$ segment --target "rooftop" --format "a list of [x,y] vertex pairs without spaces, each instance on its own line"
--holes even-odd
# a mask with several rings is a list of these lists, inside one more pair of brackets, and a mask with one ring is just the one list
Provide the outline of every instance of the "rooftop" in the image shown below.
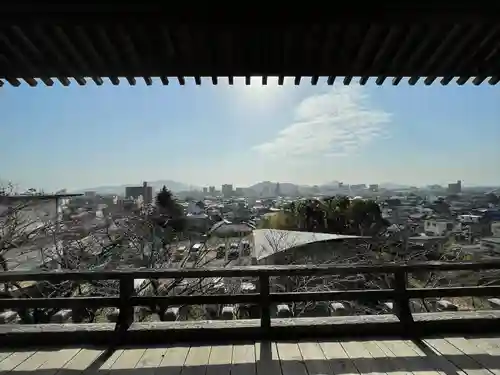
[[208,233],[209,236],[215,234],[229,234],[237,232],[244,233],[250,233],[254,228],[250,224],[244,223],[233,223],[227,220],[223,220],[214,224],[210,229]]
[[27,195],[0,195],[0,203],[4,203],[16,201],[28,201],[41,200],[39,201],[46,200],[52,200],[68,198],[77,197],[83,196],[83,194],[71,194],[65,193],[63,194],[37,194],[31,195],[25,194]]
[[308,232],[268,229],[258,229],[253,231],[254,246],[255,256],[257,260],[265,258],[275,253],[287,250],[312,243],[328,241],[339,241],[351,239],[360,239],[365,238],[360,236],[344,235],[326,233]]
[[493,243],[498,244],[500,245],[500,237],[484,237],[480,239],[482,240],[481,241]]

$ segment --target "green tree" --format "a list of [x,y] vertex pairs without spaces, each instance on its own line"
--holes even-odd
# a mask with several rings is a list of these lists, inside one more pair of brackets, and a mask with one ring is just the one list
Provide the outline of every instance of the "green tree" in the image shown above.
[[496,205],[500,203],[500,197],[495,194],[496,193],[491,192],[486,194],[486,198],[487,202],[492,204]]
[[180,218],[183,214],[183,210],[173,195],[171,191],[166,188],[166,186],[163,186],[162,190],[157,194],[156,199],[156,205],[158,210],[161,215],[167,216],[171,218]]
[[444,215],[450,215],[451,213],[450,208],[450,204],[446,202],[444,198],[438,198],[431,206],[431,208],[439,214]]
[[205,210],[206,207],[203,201],[197,201],[196,203],[196,207],[197,205],[201,210]]
[[380,232],[383,228],[387,227],[389,223],[382,218],[380,207],[377,203],[371,200],[353,200],[349,207],[348,217],[349,217],[351,226],[350,231],[360,235],[375,235]]
[[352,200],[347,197],[342,196],[325,198],[321,200],[315,199],[299,200],[288,205],[281,214],[279,218],[272,218],[275,220],[267,220],[264,226],[279,229],[284,229],[342,234],[365,235],[373,236],[378,233],[385,227],[390,224],[382,218],[380,207],[377,203],[371,200]]
[[156,197],[156,213],[152,219],[156,226],[156,227],[160,229],[162,241],[164,247],[169,243],[180,233],[187,229],[182,207],[175,198],[170,190],[169,191],[164,185],[163,187]]

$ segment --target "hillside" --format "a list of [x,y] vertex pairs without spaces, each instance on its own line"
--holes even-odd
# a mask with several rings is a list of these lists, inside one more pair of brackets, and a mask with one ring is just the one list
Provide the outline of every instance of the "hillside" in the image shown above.
[[[155,181],[148,181],[148,185],[153,187],[153,191],[158,191],[165,185],[170,191],[177,192],[195,189],[200,189],[199,187],[193,186],[178,182],[170,180],[159,180]],[[92,187],[84,189],[79,190],[78,192],[89,191],[95,191],[99,194],[124,194],[126,187],[133,186],[140,186],[140,183],[136,184],[131,184],[111,186],[106,186]]]

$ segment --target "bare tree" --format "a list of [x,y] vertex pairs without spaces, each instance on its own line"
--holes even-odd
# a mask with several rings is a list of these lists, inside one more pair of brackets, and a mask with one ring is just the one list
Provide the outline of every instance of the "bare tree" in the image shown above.
[[[5,187],[0,188],[0,264],[1,268],[4,272],[9,270],[8,262],[7,258],[11,252],[18,256],[22,256],[25,251],[29,251],[33,250],[24,248],[32,244],[46,229],[44,223],[27,214],[26,211],[31,209],[34,201],[30,199],[28,194],[25,199],[12,200],[11,198],[15,192],[14,186],[10,184]],[[4,285],[4,292],[8,293],[9,285]]]
[[[353,265],[368,265],[392,263],[404,264],[409,262],[433,260],[454,261],[470,260],[465,253],[453,248],[449,241],[444,245],[437,248],[408,244],[404,241],[389,238],[377,237],[367,240],[348,240],[340,242],[321,241],[321,237],[311,239],[319,242],[307,244],[302,244],[296,233],[279,230],[268,230],[265,237],[264,244],[257,244],[256,253],[260,253],[258,246],[269,248],[262,254],[270,254],[278,264]],[[273,283],[276,292],[283,292],[328,291],[354,289],[388,289],[394,286],[393,275],[381,274],[357,274],[346,276],[341,275],[321,276],[300,276],[276,278]],[[499,276],[497,271],[485,272],[480,275],[463,272],[431,272],[423,271],[408,275],[409,287],[428,288],[443,286],[460,286],[498,284]],[[379,314],[388,312],[382,301],[369,302],[365,301],[354,302],[346,301],[334,301],[343,303],[350,307],[351,313],[360,314]],[[295,314],[299,316],[316,307],[322,303],[294,303]],[[421,311],[433,311],[435,300],[414,301],[414,307]],[[451,301],[457,304],[462,304],[463,308],[474,308],[479,302],[472,300],[472,304],[464,302],[464,297],[458,301]]]
[[[4,272],[9,271],[9,257],[28,252],[36,252],[40,255],[42,267],[68,269],[146,268],[157,269],[177,267],[203,268],[214,265],[227,267],[229,260],[218,261],[214,249],[217,241],[200,233],[198,239],[203,245],[194,258],[186,256],[181,262],[174,262],[176,250],[188,236],[186,230],[177,222],[183,218],[159,218],[150,207],[120,218],[106,217],[88,229],[67,234],[72,225],[71,220],[57,217],[39,218],[23,214],[36,199],[23,199],[9,204],[0,214],[0,261]],[[404,241],[380,237],[351,244],[347,241],[340,247],[327,242],[320,243],[322,250],[312,251],[310,246],[304,245],[289,232],[270,230],[266,238],[267,246],[275,253],[289,254],[282,260],[287,264],[372,264],[388,262],[408,262],[416,260],[463,260],[465,255],[448,248],[440,250],[407,246]],[[281,278],[272,283],[278,291],[326,291],[361,288],[370,289],[384,289],[392,286],[392,276],[359,274],[347,277],[337,275]],[[4,297],[11,297],[106,296],[119,294],[119,284],[115,281],[67,282],[57,283],[38,283],[34,291],[28,291],[21,285],[3,285]],[[221,280],[215,279],[184,280],[180,279],[137,280],[136,294],[158,296],[178,294],[221,294]],[[475,282],[497,283],[498,275],[493,273],[485,273],[480,277],[469,277],[456,273],[421,272],[409,277],[410,286],[425,287],[464,284]],[[51,309],[35,309],[31,311],[18,311],[24,322],[48,322],[59,311]],[[100,319],[107,311],[91,309],[73,311],[73,320],[89,322]],[[168,305],[162,304],[144,308],[138,319],[145,319],[154,314],[164,321]],[[351,305],[354,312],[373,314],[384,312],[377,304],[358,303]],[[224,280],[224,293],[231,293],[239,290],[242,280]],[[307,311],[313,304],[297,304],[295,311]],[[0,198],[4,199],[15,190],[11,187],[2,191]],[[200,315],[200,309],[193,308],[188,313],[193,317]],[[291,247],[295,247],[294,251],[285,251]],[[29,194],[38,194],[32,190]]]
[[[151,268],[190,267],[197,268],[210,266],[216,258],[213,249],[207,242],[211,238],[201,237],[203,245],[195,259],[184,258],[181,262],[174,263],[174,253],[180,241],[188,237],[182,227],[171,220],[165,224],[161,222],[150,207],[118,219],[104,218],[97,224],[83,230],[71,230],[76,224],[69,219],[43,213],[27,216],[26,211],[35,209],[41,198],[37,192],[32,189],[24,193],[23,199],[13,199],[17,196],[13,185],[0,190],[4,208],[0,213],[0,259],[2,270],[7,272],[12,261],[17,259],[22,262],[23,255],[36,253],[39,267],[47,269],[91,270],[113,268]],[[119,291],[118,281],[98,281],[86,282],[66,281],[57,284],[45,282],[40,282],[28,288],[24,285],[4,285],[4,298],[24,298],[43,297],[102,296],[117,295]],[[206,293],[218,293],[213,286],[218,284],[219,280],[164,280],[136,280],[136,293],[142,295],[157,295]],[[50,321],[59,309],[27,309],[18,311],[23,323],[38,323]],[[91,309],[83,309],[72,312],[73,320],[91,322],[105,315],[106,311]],[[148,314],[156,313],[163,320],[167,306],[150,306]],[[229,290],[233,284],[228,283]]]

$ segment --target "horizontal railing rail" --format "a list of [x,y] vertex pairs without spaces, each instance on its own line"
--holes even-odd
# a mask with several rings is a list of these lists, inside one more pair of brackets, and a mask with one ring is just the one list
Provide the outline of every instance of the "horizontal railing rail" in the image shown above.
[[372,265],[343,264],[311,265],[263,266],[253,266],[222,268],[144,269],[138,269],[83,271],[18,271],[0,272],[0,283],[20,281],[39,281],[43,280],[55,282],[59,281],[82,280],[90,281],[101,280],[117,280],[123,278],[148,279],[169,278],[234,277],[283,276],[311,276],[363,274],[372,273],[389,273],[404,272],[409,273],[419,271],[457,271],[461,270],[474,271],[500,269],[500,261],[474,262],[436,262],[418,262],[401,264],[397,263],[387,263]]
[[[420,299],[442,297],[483,297],[500,295],[500,286],[472,286],[428,288],[408,288],[408,273],[427,271],[471,271],[500,270],[500,260],[487,262],[431,262],[400,264],[393,263],[376,265],[323,265],[259,266],[224,268],[184,269],[155,269],[94,271],[0,272],[0,283],[7,283],[23,281],[46,281],[54,283],[66,281],[88,281],[119,280],[119,295],[115,297],[25,298],[0,298],[0,309],[57,308],[93,308],[116,307],[121,310],[117,323],[117,330],[126,331],[132,322],[134,315],[134,307],[141,306],[161,305],[165,306],[180,305],[225,304],[250,303],[260,305],[260,325],[264,330],[271,327],[271,305],[280,302],[357,300],[362,301],[393,301],[395,314],[403,325],[413,325],[413,317],[410,307],[410,299]],[[254,277],[258,279],[259,293],[245,294],[197,294],[187,295],[141,296],[134,295],[134,279],[161,279],[212,278],[216,277]],[[299,292],[273,293],[270,289],[270,277],[283,276],[306,276],[351,275],[356,274],[388,274],[393,276],[394,284],[391,289],[363,290],[346,290]]]

